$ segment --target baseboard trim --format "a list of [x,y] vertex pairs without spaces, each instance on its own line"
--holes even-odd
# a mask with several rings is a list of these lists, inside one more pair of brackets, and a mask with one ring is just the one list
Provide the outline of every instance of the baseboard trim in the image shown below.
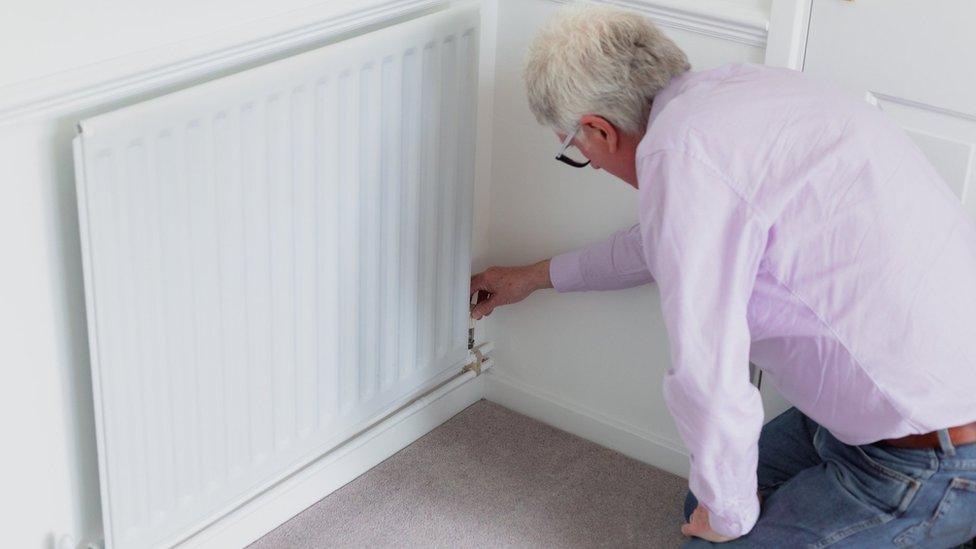
[[483,398],[485,393],[485,374],[457,382],[416,410],[405,417],[393,417],[373,428],[337,451],[331,453],[275,486],[179,545],[188,548],[210,548],[243,547],[253,542],[326,496],[348,483],[441,424],[467,407]]
[[530,417],[617,451],[628,456],[677,475],[687,478],[689,466],[687,454],[674,443],[647,431],[614,419],[596,411],[568,401],[541,389],[529,386],[498,372],[497,368],[490,371],[486,376],[487,399]]
[[[687,31],[725,40],[765,48],[769,25],[769,15],[761,10],[749,9],[726,2],[720,2],[696,0],[593,0],[598,2],[622,7],[643,13],[658,25]],[[569,3],[573,0],[551,0],[560,3]]]

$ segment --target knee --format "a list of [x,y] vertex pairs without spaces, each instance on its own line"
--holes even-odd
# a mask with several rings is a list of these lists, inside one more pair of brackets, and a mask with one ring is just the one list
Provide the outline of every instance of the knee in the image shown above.
[[686,496],[684,504],[684,517],[686,522],[688,522],[693,512],[698,506],[698,502],[696,498],[689,489]]

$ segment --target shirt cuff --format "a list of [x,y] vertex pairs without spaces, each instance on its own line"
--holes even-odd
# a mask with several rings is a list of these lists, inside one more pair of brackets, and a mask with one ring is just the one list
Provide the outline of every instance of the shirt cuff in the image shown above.
[[748,509],[740,509],[738,516],[722,517],[716,514],[709,508],[709,526],[715,532],[721,535],[736,538],[743,536],[749,533],[757,522],[760,512],[759,500],[757,495]]
[[581,262],[582,249],[554,256],[550,262],[550,279],[556,291],[561,293],[565,292],[582,291],[587,289],[587,285],[582,273]]

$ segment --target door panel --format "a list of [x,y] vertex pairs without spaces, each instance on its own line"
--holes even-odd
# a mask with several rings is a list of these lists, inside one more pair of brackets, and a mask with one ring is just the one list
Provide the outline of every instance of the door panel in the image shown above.
[[971,56],[976,49],[976,33],[972,33],[972,24],[976,19],[976,3],[966,0],[941,0],[935,3],[912,0],[813,0],[804,72],[832,80],[889,113],[907,132],[929,158],[972,217],[976,221],[976,77]]
[[[976,17],[976,3],[969,0],[940,0],[936,2],[917,0],[813,0],[803,72],[832,81],[890,114],[905,130],[927,156],[972,217],[976,221],[976,73],[971,56],[976,49],[976,34],[971,30]],[[789,406],[769,383],[763,383],[762,392],[768,421]]]

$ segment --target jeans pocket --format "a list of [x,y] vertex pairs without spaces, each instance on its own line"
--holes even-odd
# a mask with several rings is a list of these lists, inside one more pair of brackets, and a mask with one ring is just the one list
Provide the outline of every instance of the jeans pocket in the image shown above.
[[870,455],[860,446],[851,446],[857,458],[851,461],[852,466],[849,484],[852,490],[858,492],[866,502],[871,502],[885,512],[895,517],[903,514],[921,486],[921,481],[905,472],[897,470],[883,463]]
[[896,470],[879,462],[879,461],[871,456],[860,446],[853,446],[860,458],[872,469],[878,473],[894,480],[910,483],[912,483],[915,479],[905,473]]
[[898,471],[874,459],[857,446],[838,444],[822,446],[821,451],[828,469],[844,494],[841,504],[834,512],[837,518],[829,526],[835,530],[823,529],[826,535],[808,547],[817,549],[839,544],[851,546],[850,537],[861,535],[864,531],[877,529],[902,515],[914,499],[921,485],[920,481],[904,473]]
[[953,479],[931,517],[922,523],[910,527],[894,538],[893,543],[898,546],[932,546],[949,547],[959,545],[976,537],[976,480],[958,477]]

